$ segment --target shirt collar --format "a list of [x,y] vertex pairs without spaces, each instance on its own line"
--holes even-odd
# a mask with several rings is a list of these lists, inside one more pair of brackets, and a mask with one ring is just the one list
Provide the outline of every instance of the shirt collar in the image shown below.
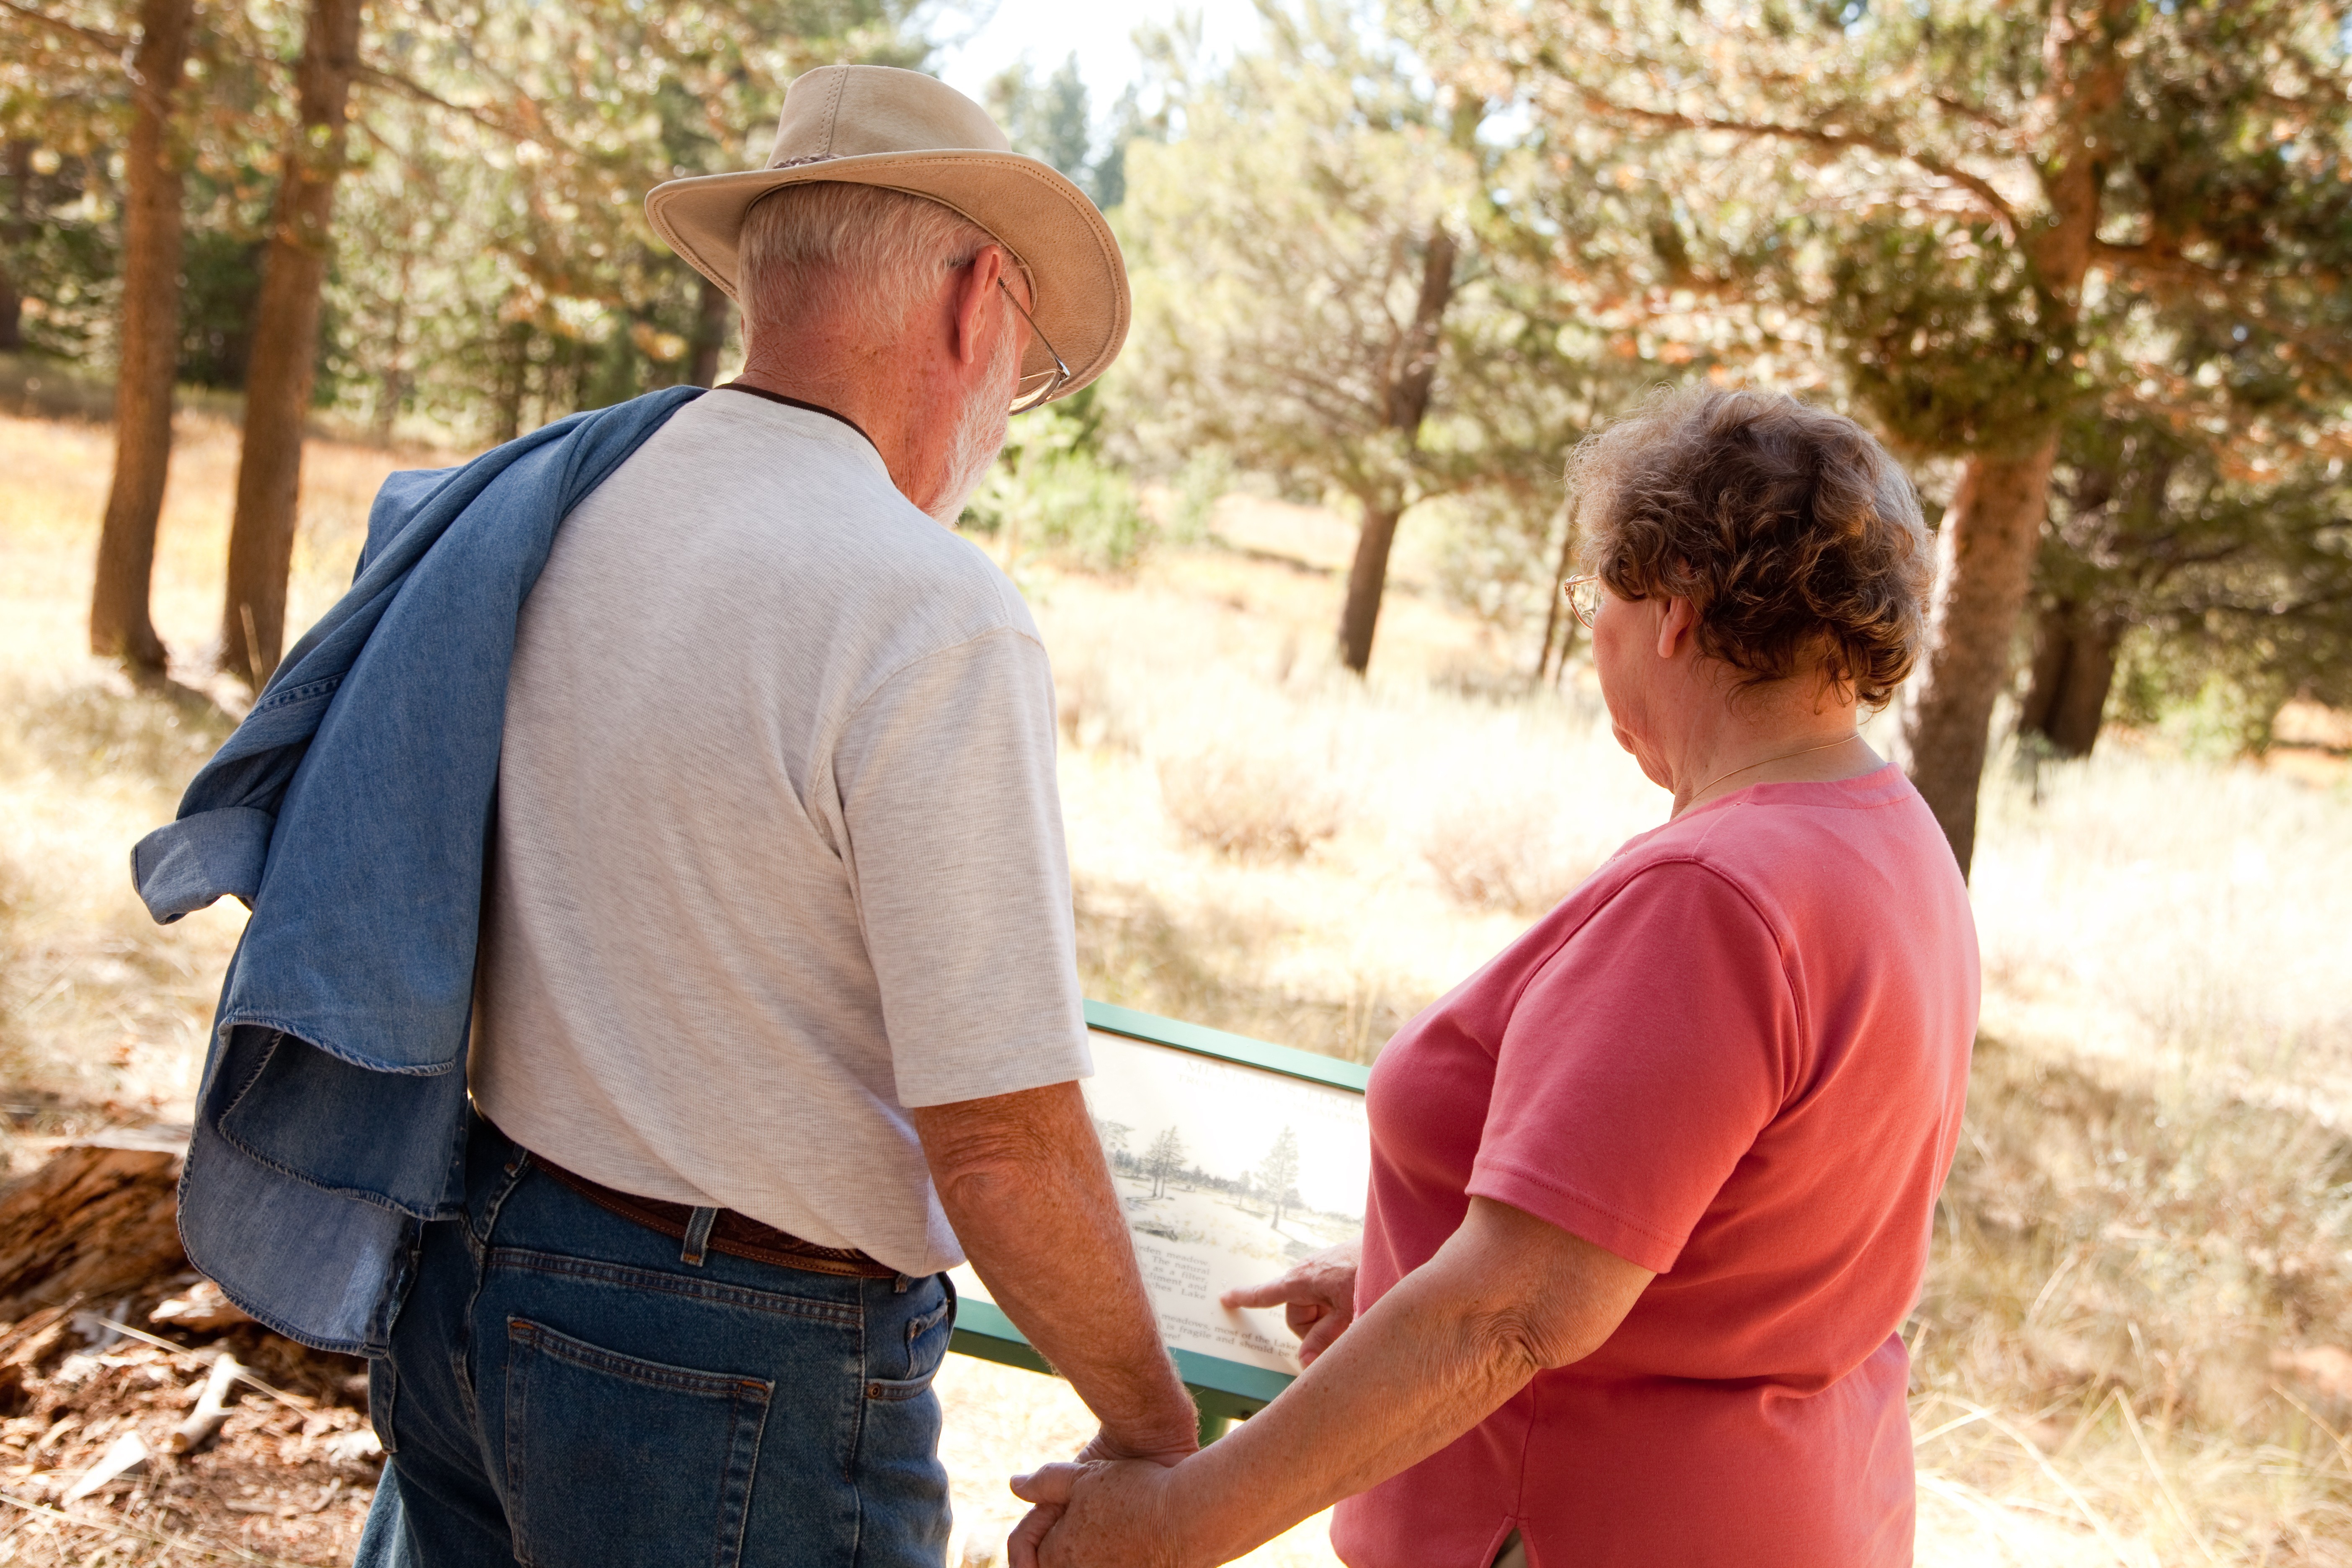
[[714,390],[728,390],[747,394],[785,405],[824,416],[838,421],[858,434],[878,456],[878,446],[866,431],[853,420],[835,410],[823,405],[735,381],[722,384]]

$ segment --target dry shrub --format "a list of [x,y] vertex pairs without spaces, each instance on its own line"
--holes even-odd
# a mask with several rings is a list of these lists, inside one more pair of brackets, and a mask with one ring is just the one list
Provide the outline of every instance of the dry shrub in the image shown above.
[[1536,795],[1497,795],[1465,800],[1444,810],[1423,835],[1420,851],[1450,900],[1464,909],[1504,910],[1534,916],[1550,910],[1590,874],[1601,854],[1567,842],[1552,804]]
[[1102,883],[1081,879],[1074,890],[1078,965],[1087,995],[1253,1037],[1283,1042],[1354,1061],[1369,1062],[1385,1041],[1430,999],[1424,994],[1401,993],[1393,975],[1358,969],[1340,984],[1299,986],[1266,973],[1265,957],[1295,927],[1279,909],[1239,907],[1214,900],[1174,908],[1149,887]]
[[1139,743],[1121,672],[1100,658],[1079,657],[1057,661],[1054,668],[1058,725],[1066,744],[1089,750],[1106,748],[1125,752],[1138,751]]
[[1189,839],[1237,860],[1259,862],[1297,858],[1339,831],[1344,804],[1328,769],[1296,751],[1275,746],[1250,748],[1221,737],[1189,751],[1160,758],[1157,770],[1167,814]]
[[1948,1253],[1922,1311],[1975,1355],[1996,1355],[2001,1376],[2040,1394],[2120,1381],[2145,1389],[2161,1418],[2223,1428],[2302,1418],[2283,1404],[2265,1410],[2273,1351],[2313,1337],[2342,1338],[2352,1312],[2352,1143],[2305,1113],[2119,1083],[2084,1061],[2053,1061],[1987,1039],[1980,1044],[1965,1138],[1945,1194]]
[[0,710],[10,716],[0,727],[0,767],[12,772],[43,765],[69,779],[135,782],[174,795],[229,735],[235,721],[202,694],[183,687],[134,686],[125,679],[111,675],[100,680],[38,689],[21,680],[0,682]]
[[2352,1143],[2305,1112],[2265,1107],[2179,1082],[2135,1082],[2119,1069],[2008,1047],[1979,1040],[1967,1127],[1939,1213],[1936,1252],[1910,1337],[1917,1352],[1914,1383],[1924,1472],[1990,1496],[2030,1496],[2093,1533],[2140,1537],[2169,1561],[2343,1563],[2352,1512],[2352,1459],[2337,1434],[2352,1410],[2326,1376],[2335,1358],[2305,1352],[2315,1342],[2341,1342],[2352,1320]]

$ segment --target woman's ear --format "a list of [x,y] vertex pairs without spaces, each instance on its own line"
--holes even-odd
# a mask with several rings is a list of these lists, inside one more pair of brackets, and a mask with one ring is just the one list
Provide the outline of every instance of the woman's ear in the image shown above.
[[1661,659],[1673,660],[1685,647],[1695,645],[1696,613],[1689,598],[1675,596],[1660,596],[1657,601],[1661,606],[1658,624],[1656,650]]

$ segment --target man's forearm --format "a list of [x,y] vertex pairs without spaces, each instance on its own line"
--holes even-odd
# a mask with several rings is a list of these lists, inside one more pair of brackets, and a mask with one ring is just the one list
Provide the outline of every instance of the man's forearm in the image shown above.
[[1162,1346],[1112,1183],[1076,1083],[914,1112],[949,1221],[992,1297],[1102,1421],[1109,1438],[1139,1456],[1190,1447],[1197,1426],[1192,1406]]

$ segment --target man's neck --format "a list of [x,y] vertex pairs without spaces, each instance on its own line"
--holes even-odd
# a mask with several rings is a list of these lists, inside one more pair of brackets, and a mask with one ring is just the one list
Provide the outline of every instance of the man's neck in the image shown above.
[[856,426],[880,454],[895,487],[918,507],[926,507],[937,476],[927,472],[928,443],[919,439],[918,420],[931,404],[905,367],[894,367],[888,351],[862,351],[833,341],[792,342],[754,353],[736,378],[739,384],[833,414]]

